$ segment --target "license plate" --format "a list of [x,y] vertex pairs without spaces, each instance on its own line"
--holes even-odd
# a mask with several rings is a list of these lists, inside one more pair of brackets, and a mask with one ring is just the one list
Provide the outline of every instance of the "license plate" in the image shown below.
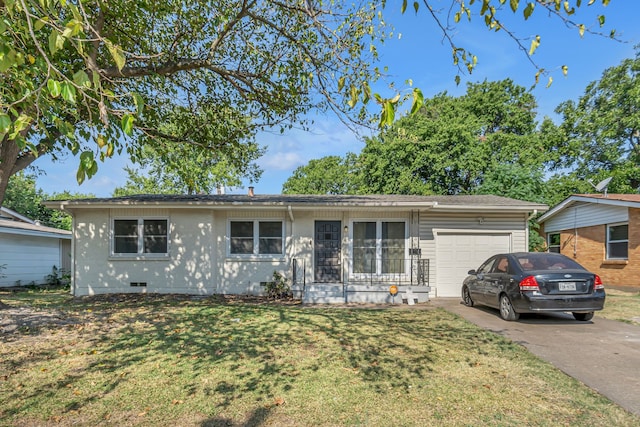
[[559,282],[559,290],[562,291],[575,291],[576,289],[576,283],[574,282]]

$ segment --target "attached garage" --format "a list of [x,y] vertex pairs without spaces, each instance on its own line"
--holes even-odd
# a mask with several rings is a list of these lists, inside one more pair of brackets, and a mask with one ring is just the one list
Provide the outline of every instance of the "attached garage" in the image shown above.
[[459,297],[462,282],[467,275],[468,270],[477,268],[481,263],[494,254],[504,252],[512,252],[512,233],[498,232],[489,233],[475,232],[435,231],[435,235],[437,256],[436,261],[436,275],[438,279],[435,288],[435,297]]

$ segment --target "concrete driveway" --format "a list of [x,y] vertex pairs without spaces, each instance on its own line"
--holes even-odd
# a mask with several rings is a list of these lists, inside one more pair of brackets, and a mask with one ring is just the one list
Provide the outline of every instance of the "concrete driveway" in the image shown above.
[[590,387],[631,412],[640,415],[640,327],[620,322],[599,318],[597,314],[591,322],[577,322],[571,314],[531,315],[523,314],[518,322],[508,322],[501,319],[497,310],[481,307],[465,307],[458,298],[435,298],[429,303],[450,311],[483,328],[493,331],[521,344],[534,354]]

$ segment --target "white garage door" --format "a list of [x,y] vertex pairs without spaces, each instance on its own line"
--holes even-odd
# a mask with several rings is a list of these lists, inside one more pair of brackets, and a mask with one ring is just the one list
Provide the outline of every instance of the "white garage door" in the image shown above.
[[462,283],[470,269],[476,269],[484,260],[497,253],[511,252],[511,236],[507,233],[478,234],[470,233],[453,233],[441,232],[437,234],[436,253],[436,297],[460,297]]

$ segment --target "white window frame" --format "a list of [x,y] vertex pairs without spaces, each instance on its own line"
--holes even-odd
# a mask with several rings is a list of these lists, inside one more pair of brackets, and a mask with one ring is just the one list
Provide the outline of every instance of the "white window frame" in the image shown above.
[[[227,221],[227,243],[226,248],[227,256],[231,258],[280,258],[284,257],[286,248],[285,231],[285,221],[277,218],[262,218],[258,219],[238,218],[234,218]],[[231,242],[232,238],[231,233],[231,224],[234,222],[246,222],[253,223],[253,252],[244,254],[234,253],[231,252]],[[271,253],[263,254],[259,252],[260,237],[259,232],[259,225],[264,222],[277,222],[281,224],[281,232],[280,237],[282,244],[282,249],[280,253]]]
[[[620,223],[607,224],[606,229],[606,260],[628,260],[629,250],[628,243],[629,245],[629,228],[628,230],[629,222],[622,222]],[[623,243],[624,241],[627,245],[627,257],[614,257],[610,256],[609,244],[614,243]],[[622,226],[627,225],[627,238],[619,240],[610,240],[610,227]]]
[[[115,217],[111,219],[110,236],[110,256],[116,258],[168,258],[170,251],[170,229],[171,225],[169,217],[142,217],[138,216],[132,217],[122,216],[124,217]],[[166,221],[166,235],[167,243],[166,252],[160,253],[144,253],[144,221]],[[121,253],[115,252],[115,225],[116,221],[137,221],[137,253]]]
[[[559,232],[550,232],[548,233],[547,234],[547,252],[560,253],[561,253],[561,233]],[[558,245],[552,245],[551,242],[551,236],[553,235],[559,235],[558,239],[559,241]],[[553,247],[557,247],[557,252],[555,251],[551,251],[552,246]]]
[[[410,269],[409,250],[410,243],[408,229],[408,220],[405,218],[385,218],[381,219],[363,218],[355,218],[349,222],[349,251],[350,255],[348,260],[349,266],[349,271],[351,278],[358,279],[368,278],[372,276],[379,277],[408,277]],[[403,259],[405,260],[404,273],[382,273],[382,223],[404,223],[404,252]],[[376,266],[376,271],[372,273],[354,273],[354,223],[372,222],[376,224],[376,248],[375,252]]]

